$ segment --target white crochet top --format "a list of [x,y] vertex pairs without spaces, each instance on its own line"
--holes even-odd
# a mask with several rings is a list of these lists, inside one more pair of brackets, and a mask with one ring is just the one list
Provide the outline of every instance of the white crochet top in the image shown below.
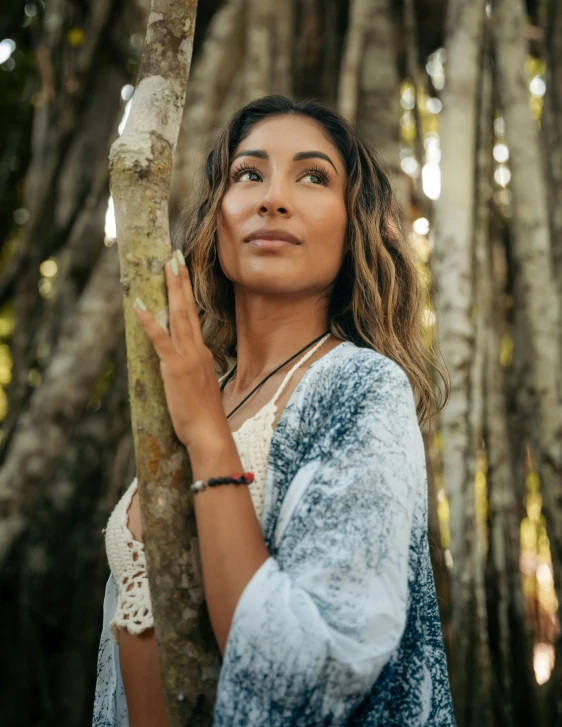
[[[137,487],[136,476],[113,510],[105,530],[105,540],[108,562],[118,588],[118,601],[115,616],[109,626],[114,641],[118,644],[119,628],[125,628],[132,634],[138,634],[153,627],[153,619],[143,543],[136,541],[128,527],[128,510]],[[244,470],[254,472],[254,480],[248,487],[257,516],[260,521],[263,510],[269,450],[274,429],[273,425],[278,408],[276,402],[293,374],[328,338],[328,333],[290,369],[273,398],[253,416],[244,421],[237,431],[232,432]]]

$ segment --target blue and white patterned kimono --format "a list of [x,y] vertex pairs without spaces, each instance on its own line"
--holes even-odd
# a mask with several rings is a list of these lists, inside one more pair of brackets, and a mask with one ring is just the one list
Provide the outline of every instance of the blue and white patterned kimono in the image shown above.
[[[405,373],[396,363],[376,352],[345,341],[310,366],[296,387],[274,431],[270,452],[261,527],[270,556],[249,581],[236,607],[221,666],[213,727],[329,727],[455,727],[454,717],[427,537],[427,496],[424,446],[417,420],[413,393]],[[115,610],[116,584],[110,576],[104,607],[104,626],[100,646],[93,725],[113,727],[128,726],[125,698],[119,671],[118,648],[111,639],[108,626]]]

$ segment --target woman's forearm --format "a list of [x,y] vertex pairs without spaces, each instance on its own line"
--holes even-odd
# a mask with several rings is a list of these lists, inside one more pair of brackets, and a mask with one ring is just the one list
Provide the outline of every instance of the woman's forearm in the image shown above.
[[141,634],[131,634],[125,629],[120,629],[119,646],[120,667],[127,703],[130,727],[167,727],[167,720],[165,704],[155,632],[151,629]]
[[[204,590],[211,622],[220,651],[224,653],[233,615],[242,592],[254,574],[269,556],[247,485],[228,484],[209,488],[194,494],[195,508]],[[206,480],[236,472],[241,472],[243,468],[234,440],[227,441],[216,446],[208,446],[199,452],[189,452],[194,480]]]

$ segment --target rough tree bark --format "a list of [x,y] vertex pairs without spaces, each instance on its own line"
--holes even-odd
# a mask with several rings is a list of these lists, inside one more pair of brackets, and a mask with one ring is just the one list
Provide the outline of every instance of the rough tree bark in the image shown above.
[[436,247],[431,261],[436,289],[436,307],[440,346],[451,378],[451,398],[441,416],[443,476],[450,506],[451,551],[453,562],[451,573],[453,612],[453,660],[451,666],[451,679],[458,726],[472,725],[472,689],[475,685],[467,666],[471,661],[474,590],[474,566],[470,536],[475,531],[474,514],[474,475],[475,467],[470,416],[470,375],[473,355],[474,333],[472,320],[473,240],[473,218],[475,198],[474,164],[476,145],[477,92],[484,17],[484,3],[479,0],[451,0],[448,10],[446,34],[447,78],[442,98],[443,110],[441,119],[442,181],[441,193],[437,205],[437,224]]
[[421,93],[426,90],[427,74],[421,71],[419,65],[419,42],[415,0],[405,0],[404,5],[403,21],[407,75],[414,87],[415,104],[412,110],[415,128],[414,153],[418,166],[415,174],[412,178],[413,186],[413,192],[412,197],[419,206],[424,216],[433,224],[433,207],[424,192],[422,178],[422,170],[424,163],[424,148],[420,108]]
[[360,76],[357,116],[357,129],[362,138],[381,156],[389,176],[397,200],[402,208],[408,207],[408,185],[400,169],[399,138],[399,81],[395,40],[396,31],[390,3],[386,0],[370,0],[365,20],[364,39],[364,51]]
[[345,39],[340,71],[338,87],[338,110],[353,126],[356,122],[359,93],[359,80],[365,41],[365,23],[369,9],[370,0],[352,0],[349,13],[350,19]]
[[[484,377],[486,354],[487,313],[485,293],[489,218],[489,209],[492,197],[492,170],[493,112],[488,33],[483,38],[479,75],[480,79],[477,112],[475,196],[473,245],[473,279],[472,298],[473,302],[474,348],[470,374],[469,395],[469,424],[471,432],[471,450],[481,464],[483,457],[484,413],[485,404],[484,391]],[[492,677],[484,571],[485,535],[480,530],[475,499],[476,475],[481,483],[484,473],[475,467],[471,475],[474,485],[465,492],[465,513],[467,528],[465,540],[468,550],[467,576],[470,580],[475,608],[472,614],[472,630],[469,675],[472,698],[471,716],[467,723],[476,726],[482,724],[493,725]]]
[[141,297],[166,329],[168,314],[163,266],[171,254],[168,209],[173,157],[183,113],[192,49],[197,2],[178,3],[173,0],[153,0],[150,13],[138,80],[127,124],[121,137],[113,144],[110,155],[111,187],[115,210],[124,302],[132,422],[138,478],[143,537],[169,725],[207,724],[212,716],[219,665],[219,654],[207,614],[199,565],[193,503],[187,485],[191,474],[187,453],[175,436],[167,408],[157,356],[150,341],[135,319],[130,303],[137,297]]
[[[480,118],[479,136],[486,135],[487,141],[480,144],[478,172],[481,185],[485,185],[488,204],[484,206],[480,196],[480,230],[477,234],[475,256],[475,277],[478,281],[478,306],[483,317],[485,357],[483,364],[484,436],[487,461],[487,523],[488,531],[485,581],[490,654],[494,681],[494,705],[497,724],[521,727],[531,724],[542,727],[538,689],[533,668],[533,637],[526,617],[523,591],[519,572],[520,550],[520,522],[516,481],[519,472],[513,469],[508,423],[505,374],[501,360],[501,340],[508,329],[502,297],[507,287],[505,251],[497,227],[490,215],[493,188],[491,167],[493,139],[492,125],[495,114],[492,108],[487,119]],[[482,94],[490,92],[495,102],[496,95],[489,49],[484,58]],[[484,173],[484,158],[488,168]]]
[[272,74],[272,64],[271,45],[274,17],[273,0],[247,0],[247,28],[245,78],[245,103],[270,93]]
[[504,255],[503,245],[499,242],[497,231],[493,225],[483,253],[481,272],[480,299],[486,320],[486,349],[484,395],[485,440],[488,465],[487,478],[488,502],[488,548],[486,566],[486,592],[490,646],[495,685],[495,697],[494,704],[499,724],[525,727],[530,724],[542,727],[539,695],[533,667],[533,637],[527,621],[519,568],[520,552],[520,519],[508,428],[505,376],[501,362],[501,342],[505,329],[502,313],[501,294],[506,284],[498,270],[497,258]]
[[558,285],[560,300],[562,300],[562,7],[561,3],[553,0],[547,4],[543,4],[546,8],[544,24],[545,41],[544,46],[546,66],[546,89],[542,122],[545,168],[548,173],[548,182],[554,275]]
[[[541,159],[537,125],[530,114],[525,63],[527,48],[524,32],[526,13],[522,0],[496,0],[494,7],[494,33],[498,99],[505,122],[507,143],[510,149],[512,175],[511,184],[513,199],[513,251],[518,303],[522,310],[526,349],[527,369],[520,382],[528,413],[527,433],[541,483],[542,505],[549,534],[556,591],[561,594],[562,584],[562,423],[559,325],[560,303],[552,272],[552,252],[545,180]],[[556,665],[551,677],[552,698],[557,704],[553,711],[559,711],[559,686],[562,673],[562,636],[557,643]],[[558,617],[562,616],[562,599],[559,599]],[[562,721],[562,713],[555,717]]]
[[292,45],[294,14],[293,0],[285,0],[285,2],[275,2],[273,10],[273,22],[272,45],[271,49],[272,61],[271,93],[284,95],[291,97],[293,88],[292,79]]
[[202,170],[207,152],[218,125],[217,119],[231,85],[244,60],[244,21],[246,16],[244,0],[229,0],[214,14],[208,29],[198,58],[193,67],[186,97],[186,103],[173,170],[171,205],[181,209],[197,185],[196,174]]

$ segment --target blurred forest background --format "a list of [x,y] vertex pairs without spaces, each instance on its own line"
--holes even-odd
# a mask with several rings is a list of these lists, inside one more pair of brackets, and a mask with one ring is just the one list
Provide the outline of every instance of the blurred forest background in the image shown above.
[[[562,581],[562,417],[560,371],[562,338],[562,3],[556,0],[257,0],[208,0],[199,3],[192,68],[174,172],[171,206],[172,225],[196,188],[209,144],[232,113],[249,100],[270,93],[321,100],[341,111],[384,159],[404,214],[404,229],[418,252],[420,267],[432,291],[432,306],[424,312],[428,341],[437,337],[452,379],[452,398],[433,431],[425,431],[429,482],[429,536],[459,727],[552,727],[562,724],[562,645],[560,633],[560,588]],[[5,673],[0,688],[0,723],[5,727],[26,725],[80,727],[90,724],[107,565],[102,532],[110,512],[135,472],[129,413],[122,299],[108,172],[109,147],[124,127],[141,57],[149,0],[3,0],[0,16],[0,624]]]

